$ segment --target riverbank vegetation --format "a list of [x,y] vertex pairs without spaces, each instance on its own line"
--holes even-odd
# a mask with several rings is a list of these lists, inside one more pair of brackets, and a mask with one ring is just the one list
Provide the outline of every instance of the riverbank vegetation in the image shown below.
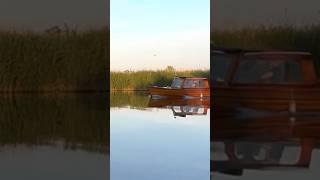
[[161,70],[153,70],[155,71],[150,70],[134,71],[114,71],[110,73],[110,87],[111,91],[124,91],[143,90],[147,90],[150,86],[154,85],[161,86],[169,86],[175,76],[188,76],[205,77],[209,78],[209,70],[196,70],[180,71],[176,71],[173,67],[169,66],[165,69]]
[[109,39],[107,28],[84,31],[83,32],[71,31],[61,31],[58,29],[53,29],[43,32],[28,32],[0,31],[0,92],[37,91],[101,91],[107,89],[107,58],[109,55],[109,49],[108,45]]

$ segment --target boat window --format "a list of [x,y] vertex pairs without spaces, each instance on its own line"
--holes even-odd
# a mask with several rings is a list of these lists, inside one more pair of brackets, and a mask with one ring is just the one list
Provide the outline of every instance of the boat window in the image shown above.
[[213,77],[215,82],[223,82],[225,81],[225,77],[230,63],[231,62],[231,58],[228,56],[221,54],[214,54],[213,57]]
[[303,81],[303,75],[302,64],[297,61],[287,61],[286,67],[287,71],[286,76],[286,80],[289,82],[299,82]]
[[174,78],[174,79],[171,85],[172,88],[181,88],[183,80],[184,79],[178,78]]
[[199,87],[201,88],[205,88],[205,84],[204,80],[200,80],[199,83]]
[[183,106],[183,111],[187,113],[193,113],[194,114],[201,113],[201,106]]
[[204,86],[204,85],[203,81],[202,83],[200,82],[204,80],[196,80],[190,79],[186,79],[184,82],[184,86],[182,87],[187,88],[199,88]]
[[283,151],[283,153],[280,160],[280,164],[297,164],[299,161],[300,155],[302,151],[302,148],[297,145],[290,145],[292,146],[285,147]]
[[181,114],[182,110],[180,106],[173,106],[172,109],[176,112],[180,112]]
[[240,61],[240,63],[236,71],[234,78],[234,82],[239,83],[297,83],[303,81],[303,74],[300,62],[296,60],[292,59],[262,59],[247,58]]
[[235,157],[243,163],[262,163],[266,165],[267,165],[268,162],[279,163],[280,160],[283,154],[283,149],[285,148],[285,144],[281,143],[270,143],[266,142],[262,143],[256,142],[237,142],[233,145],[235,145]]
[[212,142],[211,147],[211,156],[212,160],[217,161],[228,161],[229,159],[229,157],[226,152],[226,146],[224,142],[214,141],[216,142]]

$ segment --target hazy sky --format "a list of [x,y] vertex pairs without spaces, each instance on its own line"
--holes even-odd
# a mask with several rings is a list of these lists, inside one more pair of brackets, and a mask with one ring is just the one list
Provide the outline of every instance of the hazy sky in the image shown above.
[[320,0],[213,0],[214,2],[213,7],[214,11],[214,28],[220,29],[224,29],[237,27],[252,26],[264,24],[264,25],[273,24],[288,24],[300,26],[309,24],[314,23],[320,23]]
[[111,0],[110,24],[111,28],[111,63],[110,61],[111,70],[128,70],[151,69],[158,69],[165,68],[168,64],[178,69],[192,69],[196,68],[209,69],[209,49],[210,43],[209,39],[210,23],[210,0]]
[[67,23],[72,27],[78,26],[78,28],[94,28],[99,27],[106,26],[108,19],[106,15],[109,8],[107,8],[107,0],[0,0],[0,29],[23,29],[42,30],[55,25],[63,25],[63,23]]

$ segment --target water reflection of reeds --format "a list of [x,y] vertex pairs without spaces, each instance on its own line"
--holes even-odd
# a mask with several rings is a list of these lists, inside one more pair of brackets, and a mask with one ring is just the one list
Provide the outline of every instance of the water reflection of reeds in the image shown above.
[[133,108],[143,109],[148,107],[149,99],[148,95],[146,91],[143,91],[139,92],[111,92],[110,95],[110,107],[124,107],[129,106]]
[[106,107],[106,97],[99,95],[94,95],[78,96],[74,95],[58,96],[46,96],[24,95],[17,97],[0,97],[0,142],[1,146],[15,146],[21,144],[29,146],[46,145],[50,145],[54,146],[60,143],[67,149],[81,149],[94,152],[107,152],[109,145],[109,126]]

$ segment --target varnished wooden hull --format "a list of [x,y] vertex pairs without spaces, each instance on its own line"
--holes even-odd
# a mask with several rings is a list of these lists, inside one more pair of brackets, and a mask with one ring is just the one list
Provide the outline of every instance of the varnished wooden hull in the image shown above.
[[219,108],[232,109],[240,107],[245,108],[261,109],[266,110],[286,111],[294,107],[296,111],[320,111],[320,88],[317,87],[313,88],[281,88],[277,87],[263,88],[236,87],[232,88],[218,88],[213,88],[213,103],[215,107]]
[[295,115],[280,115],[257,117],[255,118],[239,119],[235,117],[231,117],[219,115],[218,112],[212,117],[212,127],[211,134],[212,140],[233,139],[249,139],[256,140],[260,139],[277,140],[294,139],[307,138],[320,139],[320,113],[316,114]]
[[157,87],[152,87],[148,89],[151,96],[155,96],[170,97],[184,97],[188,96],[193,97],[209,97],[210,95],[210,89],[208,88],[185,88],[177,89],[173,88]]

